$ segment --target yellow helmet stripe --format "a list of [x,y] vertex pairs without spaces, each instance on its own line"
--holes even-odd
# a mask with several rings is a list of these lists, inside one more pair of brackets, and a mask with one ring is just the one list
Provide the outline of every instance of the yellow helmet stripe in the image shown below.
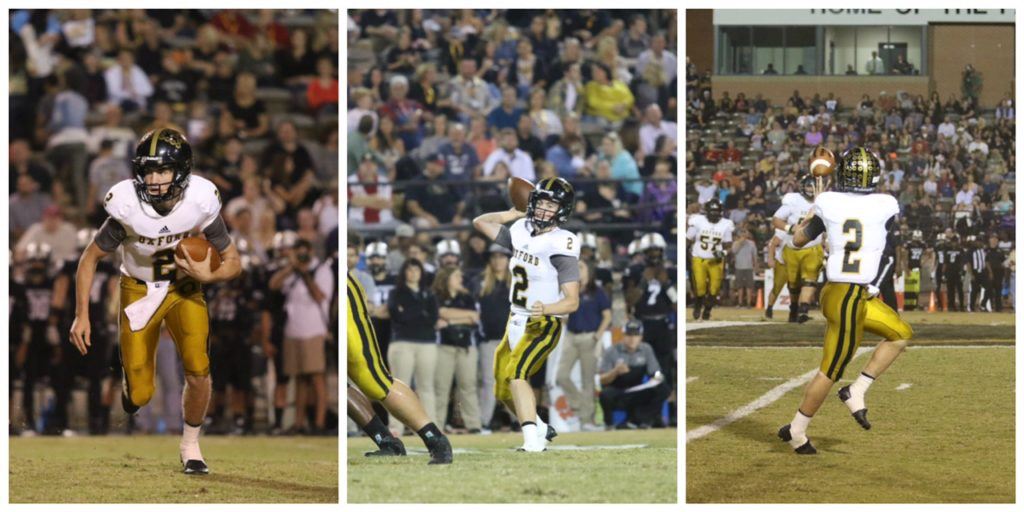
[[155,154],[160,136],[164,130],[163,128],[157,130],[155,134],[152,136],[149,151],[149,156],[155,156]]
[[548,183],[547,184],[545,188],[547,190],[551,190],[552,187],[556,180],[553,178],[547,178]]
[[862,158],[861,160],[862,186],[866,188],[868,185],[868,181],[869,169],[868,162],[869,156],[866,150],[861,146],[860,150]]

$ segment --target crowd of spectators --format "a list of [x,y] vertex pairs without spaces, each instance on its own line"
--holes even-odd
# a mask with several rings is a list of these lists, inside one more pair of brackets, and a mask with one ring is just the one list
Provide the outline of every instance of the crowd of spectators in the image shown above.
[[[371,295],[378,336],[396,377],[412,381],[438,425],[448,423],[474,431],[490,427],[495,413],[490,364],[508,315],[507,255],[471,229],[469,220],[480,213],[508,209],[506,179],[514,176],[532,181],[551,176],[566,178],[575,188],[577,201],[568,229],[579,233],[582,223],[594,234],[589,263],[609,304],[623,300],[621,286],[612,287],[612,270],[620,271],[630,263],[627,246],[642,233],[655,231],[674,242],[676,213],[676,10],[390,10],[348,10],[348,220],[357,238],[349,244],[349,266],[365,274],[363,283],[378,290]],[[391,316],[397,300],[403,312],[428,310],[415,326]],[[589,334],[606,331],[599,309],[587,324]],[[442,260],[454,260],[458,271],[443,272]],[[593,424],[592,413],[585,412],[584,423]],[[591,353],[597,339],[588,335]]]
[[[78,258],[75,230],[97,227],[107,218],[101,202],[110,186],[131,176],[130,162],[137,140],[150,129],[173,128],[187,135],[195,155],[193,172],[216,183],[223,203],[222,213],[243,256],[247,276],[266,276],[240,279],[237,286],[264,287],[292,245],[309,245],[314,260],[330,267],[335,258],[338,234],[338,13],[330,11],[274,10],[15,10],[10,12],[10,241],[13,248],[12,279],[21,284],[30,259],[45,259],[50,279],[57,268]],[[241,344],[246,363],[262,370],[263,358],[277,351],[253,321],[229,338]],[[255,421],[280,424],[283,394],[275,415],[268,404],[253,412],[256,397],[267,395],[261,392],[245,392],[241,428],[250,432]],[[11,349],[48,343],[22,332],[23,323],[12,323]],[[42,374],[60,372],[59,363],[46,364],[31,360],[11,369],[12,390],[29,366],[42,364]],[[49,312],[64,334],[70,308],[66,299],[64,309]],[[62,335],[53,350],[68,360],[77,356]],[[220,422],[228,398],[219,393],[210,412]],[[221,286],[207,290],[211,308],[217,307]],[[115,355],[102,376],[109,380],[118,363]],[[26,248],[49,247],[49,254],[26,254]],[[255,371],[243,388],[264,381]],[[93,331],[107,331],[117,326],[113,320]],[[274,244],[286,233],[289,247]],[[24,424],[25,432],[43,429],[36,425]],[[33,395],[32,386],[23,386],[20,393]],[[274,322],[285,323],[287,319],[274,312]],[[323,354],[332,373],[334,358]],[[163,407],[173,412],[179,406],[166,402]],[[32,417],[33,411],[20,411],[21,418]],[[315,424],[325,426],[319,410]],[[253,295],[253,289],[229,297]],[[276,291],[266,290],[273,305]],[[276,373],[285,373],[278,358]],[[218,348],[213,347],[215,369]]]
[[[883,90],[856,98],[838,98],[834,93],[806,95],[795,89],[785,101],[770,101],[760,94],[718,92],[711,87],[710,72],[701,73],[689,62],[686,77],[687,110],[686,173],[691,186],[687,192],[687,214],[697,213],[705,202],[715,197],[725,206],[725,215],[756,244],[758,269],[763,268],[765,248],[773,235],[770,220],[785,193],[798,191],[797,178],[807,171],[808,158],[815,146],[824,145],[837,155],[854,146],[863,145],[881,157],[884,169],[879,191],[897,197],[902,211],[897,231],[902,244],[919,230],[932,266],[921,271],[921,292],[937,291],[943,280],[936,272],[970,275],[964,283],[990,280],[999,297],[1012,294],[1015,258],[1015,104],[1009,95],[994,105],[979,105],[970,65],[965,68],[964,94],[941,98],[936,91],[927,96]],[[908,256],[905,246],[897,253],[898,265],[895,278],[908,275],[918,258]],[[987,249],[979,266],[971,263],[974,249],[989,247],[989,237],[996,237],[992,249]],[[951,262],[939,254],[949,244],[965,252]],[[968,299],[967,307],[975,310],[996,307]],[[736,271],[731,261],[726,286]],[[743,304],[752,305],[751,299],[744,297]],[[943,292],[940,307],[947,305]]]

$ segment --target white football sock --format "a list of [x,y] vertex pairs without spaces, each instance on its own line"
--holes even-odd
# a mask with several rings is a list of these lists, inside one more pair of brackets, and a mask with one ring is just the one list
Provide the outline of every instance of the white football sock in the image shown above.
[[546,444],[546,437],[548,425],[538,416],[537,416],[535,421],[537,430],[536,434],[538,439]]
[[794,437],[804,437],[812,417],[804,415],[803,413],[798,410],[791,423],[791,432]]
[[537,445],[537,431],[538,433],[537,424],[528,424],[522,425],[522,432],[524,440],[524,447],[528,448]]
[[198,442],[201,430],[201,427],[194,427],[185,423],[183,426],[182,438],[179,446],[181,457],[183,461],[192,460],[203,460]]
[[875,379],[861,373],[854,383],[849,386],[850,398],[844,402],[852,413],[866,408],[865,401],[865,395],[868,389]]

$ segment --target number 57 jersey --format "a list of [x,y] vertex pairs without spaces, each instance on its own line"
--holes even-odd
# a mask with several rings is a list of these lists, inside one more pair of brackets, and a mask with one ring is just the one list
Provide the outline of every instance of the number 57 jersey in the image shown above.
[[876,277],[881,259],[886,249],[887,235],[900,211],[896,198],[887,194],[855,194],[829,191],[818,195],[813,206],[813,213],[824,222],[826,233],[826,241],[829,254],[826,267],[828,281],[861,284],[870,283]]
[[177,269],[174,259],[174,250],[179,241],[206,228],[218,218],[221,206],[219,194],[215,185],[208,180],[193,174],[179,201],[167,215],[159,215],[150,204],[140,201],[132,180],[124,180],[111,188],[104,200],[104,207],[113,220],[122,226],[126,235],[120,246],[122,261],[121,273],[146,282],[165,281],[175,281]]
[[692,251],[693,256],[705,259],[716,259],[715,253],[726,249],[726,244],[732,243],[735,226],[732,220],[723,218],[713,223],[704,214],[697,214],[690,218],[687,234],[688,239],[693,240]]
[[561,257],[572,258],[574,264],[578,260],[580,252],[579,242],[575,234],[557,227],[545,233],[534,235],[528,219],[520,219],[513,223],[509,229],[513,254],[509,261],[512,283],[510,291],[511,313],[530,316],[529,308],[536,302],[547,304],[558,302],[562,297],[561,289],[558,278],[558,270],[551,259]]

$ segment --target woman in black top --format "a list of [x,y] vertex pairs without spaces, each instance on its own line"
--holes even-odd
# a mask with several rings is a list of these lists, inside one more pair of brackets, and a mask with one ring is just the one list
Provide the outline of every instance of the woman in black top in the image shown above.
[[473,291],[479,306],[480,318],[479,365],[482,378],[481,399],[480,404],[481,408],[482,424],[489,427],[495,410],[496,402],[494,391],[494,376],[492,367],[495,353],[503,337],[510,311],[510,284],[509,259],[511,252],[500,245],[492,244],[489,249],[490,253],[488,262]]
[[[424,271],[422,264],[417,260],[408,257],[400,269],[398,283],[387,299],[392,329],[392,339],[388,348],[388,361],[394,378],[411,384],[419,396],[428,415],[436,422],[435,371],[437,364],[437,340],[436,330],[441,327],[437,301],[432,291],[421,287],[419,283]],[[391,425],[392,430],[401,431],[403,424],[392,416]]]
[[264,103],[255,96],[257,85],[255,74],[247,73],[242,73],[237,76],[234,95],[228,107],[236,125],[237,136],[243,139],[263,138],[269,133],[269,120]]
[[480,319],[475,302],[463,283],[463,272],[458,268],[447,267],[438,270],[432,288],[440,306],[439,315],[443,326],[439,332],[440,340],[435,378],[435,387],[437,395],[437,417],[439,424],[447,426],[449,400],[454,376],[457,383],[457,401],[465,427],[472,433],[479,433],[481,426],[477,381],[477,374],[479,358],[473,337]]
[[292,30],[290,45],[287,49],[279,50],[275,56],[276,68],[276,75],[288,86],[305,87],[313,78],[316,73],[316,55],[310,50],[309,35],[304,29]]

